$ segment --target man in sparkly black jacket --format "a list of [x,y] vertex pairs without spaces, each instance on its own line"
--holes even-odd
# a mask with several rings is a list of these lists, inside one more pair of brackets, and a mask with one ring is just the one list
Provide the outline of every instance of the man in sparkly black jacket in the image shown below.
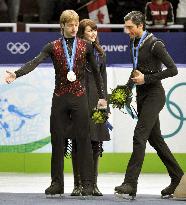
[[51,141],[52,147],[51,170],[51,174],[52,182],[50,187],[45,190],[46,195],[64,194],[64,178],[63,174],[64,164],[64,142],[69,121],[71,119],[76,129],[75,133],[77,145],[77,154],[81,181],[83,186],[82,195],[92,195],[92,176],[93,164],[92,151],[90,138],[88,134],[89,132],[88,107],[85,84],[85,77],[86,61],[90,62],[92,66],[91,66],[96,82],[99,97],[98,106],[106,106],[105,96],[102,82],[97,67],[92,46],[83,40],[76,38],[79,24],[79,16],[74,10],[66,10],[61,14],[60,23],[63,35],[62,38],[49,43],[45,46],[39,55],[24,65],[18,70],[14,72],[7,71],[6,82],[11,83],[17,78],[26,74],[32,71],[45,59],[49,57],[52,59],[55,71],[55,86],[52,103],[50,122]]
[[[161,134],[159,116],[160,111],[163,109],[165,102],[165,92],[161,82],[162,79],[175,76],[178,73],[176,65],[166,50],[162,41],[156,38],[153,34],[149,33],[145,30],[145,17],[140,11],[132,11],[125,16],[124,21],[125,32],[129,35],[131,40],[130,42],[131,54],[133,61],[133,70],[127,84],[131,90],[136,83],[138,120],[134,131],[133,142],[133,151],[127,167],[124,182],[119,186],[115,187],[115,191],[119,194],[128,194],[134,198],[136,196],[138,179],[144,159],[147,140],[153,148],[156,150],[158,155],[166,167],[170,177],[171,177],[171,184],[161,191],[162,196],[173,194],[183,175],[184,174],[165,142]],[[162,64],[166,65],[166,69],[162,70]]]

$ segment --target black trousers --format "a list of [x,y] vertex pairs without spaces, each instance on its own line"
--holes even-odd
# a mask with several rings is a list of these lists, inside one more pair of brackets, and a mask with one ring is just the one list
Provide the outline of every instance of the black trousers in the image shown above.
[[159,113],[162,109],[165,103],[165,96],[163,87],[160,87],[156,89],[148,90],[144,91],[144,93],[137,93],[137,101],[138,117],[138,121],[134,131],[133,144],[133,151],[127,167],[124,182],[125,183],[137,184],[138,179],[142,166],[144,159],[147,140],[152,147],[156,150],[158,155],[166,167],[168,171],[169,175],[173,181],[178,181],[182,177],[183,173],[182,169],[181,169],[161,135],[159,116]]
[[88,124],[89,120],[88,119],[88,109],[87,100],[86,96],[78,97],[72,94],[67,94],[63,96],[57,96],[54,94],[52,101],[51,116],[50,123],[51,141],[52,147],[51,170],[51,175],[52,181],[56,181],[62,184],[64,183],[64,178],[63,174],[64,166],[64,147],[66,132],[66,128],[68,127],[68,123],[72,122],[74,126],[74,133],[76,133],[77,153],[77,157],[79,166],[80,176],[82,181],[91,181],[92,179],[93,161],[90,136],[89,138],[88,131],[89,126]]

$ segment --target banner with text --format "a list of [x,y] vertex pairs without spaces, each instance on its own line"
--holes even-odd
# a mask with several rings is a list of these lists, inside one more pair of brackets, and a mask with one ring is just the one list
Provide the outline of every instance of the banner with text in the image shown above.
[[[21,64],[26,62],[34,58],[41,51],[45,44],[61,37],[59,33],[53,32],[43,32],[23,33],[19,33],[1,32],[0,35],[0,64]],[[129,37],[125,33],[119,32],[106,32],[102,33],[99,33],[100,42],[102,46],[106,53],[107,59],[107,65],[116,64],[126,64],[130,63],[129,48]],[[178,64],[186,64],[186,33],[178,32],[165,33],[157,33],[156,36],[164,41],[167,49],[174,60]],[[45,62],[52,62],[48,58]]]

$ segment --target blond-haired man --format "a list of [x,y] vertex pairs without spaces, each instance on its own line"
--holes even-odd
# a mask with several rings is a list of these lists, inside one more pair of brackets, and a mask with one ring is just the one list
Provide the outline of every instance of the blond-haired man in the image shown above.
[[7,75],[5,79],[7,83],[12,83],[15,79],[28,73],[35,69],[40,62],[49,57],[52,59],[55,71],[55,87],[52,102],[50,122],[51,142],[52,146],[51,169],[51,177],[52,181],[50,186],[45,191],[46,195],[64,194],[64,178],[63,174],[64,164],[64,141],[66,134],[66,128],[70,118],[75,128],[76,128],[75,133],[77,144],[77,154],[80,170],[80,176],[82,181],[83,187],[82,195],[92,195],[92,155],[91,142],[88,133],[88,109],[84,79],[85,79],[85,69],[86,61],[91,62],[100,100],[99,100],[97,105],[106,106],[106,102],[100,75],[97,71],[96,61],[95,61],[91,45],[84,41],[76,37],[79,24],[79,16],[74,10],[64,10],[60,17],[60,23],[62,34],[61,38],[45,45],[42,51],[32,60],[28,62],[18,70],[14,72],[7,71]]

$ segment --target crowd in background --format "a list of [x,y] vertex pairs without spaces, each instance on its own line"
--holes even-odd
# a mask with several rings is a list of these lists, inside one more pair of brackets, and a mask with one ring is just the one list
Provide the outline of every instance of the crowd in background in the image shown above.
[[[35,23],[58,23],[58,17],[62,11],[68,9],[72,9],[76,11],[80,15],[80,19],[88,18],[88,12],[86,12],[86,5],[90,0],[41,0],[34,1],[30,0],[0,0],[0,23],[10,22]],[[186,24],[186,0],[173,0],[165,1],[163,0],[161,4],[165,4],[160,8],[153,5],[157,2],[161,2],[161,0],[114,0],[107,0],[107,6],[109,14],[110,22],[112,24],[121,24],[123,21],[123,17],[129,12],[133,10],[137,10],[142,12],[146,14],[147,21],[150,25],[155,24],[166,24],[168,19],[168,24],[177,23]],[[153,20],[153,14],[157,15],[157,14],[162,8],[167,10],[167,17],[162,20]],[[161,18],[162,14],[161,12],[158,18]],[[156,11],[152,11],[155,7]]]

